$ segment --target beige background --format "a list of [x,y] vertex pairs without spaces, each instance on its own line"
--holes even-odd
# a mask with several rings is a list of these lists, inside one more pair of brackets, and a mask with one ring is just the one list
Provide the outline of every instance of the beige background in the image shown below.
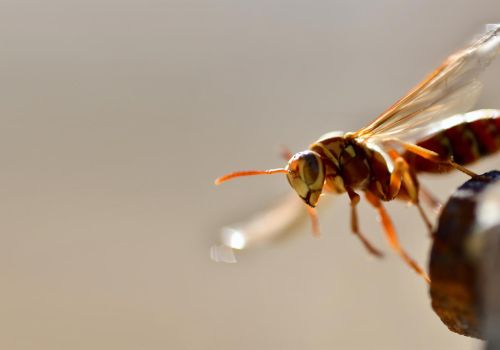
[[[362,206],[362,224],[367,234],[390,254],[382,262],[371,259],[349,233],[347,199],[341,197],[321,213],[322,240],[311,239],[307,224],[294,229],[294,238],[241,253],[238,265],[217,264],[209,260],[209,246],[217,241],[220,226],[242,219],[290,190],[282,176],[248,179],[214,188],[212,180],[233,169],[282,166],[278,151],[283,144],[298,152],[327,130],[354,130],[366,124],[453,51],[469,40],[486,23],[500,21],[500,1],[373,1],[343,3],[331,1],[68,1],[0,0],[0,297],[0,349],[476,349],[482,343],[448,332],[431,309],[426,285],[388,250],[371,210]],[[426,264],[429,241],[415,209],[398,203],[388,205],[406,246],[421,263]],[[500,107],[500,61],[489,70],[480,107]],[[466,178],[460,174],[424,180],[442,199]],[[474,166],[478,172],[500,166],[496,156]]]

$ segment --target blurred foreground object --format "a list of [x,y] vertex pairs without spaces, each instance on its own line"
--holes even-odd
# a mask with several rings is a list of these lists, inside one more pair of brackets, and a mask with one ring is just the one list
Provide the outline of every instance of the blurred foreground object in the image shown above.
[[492,171],[482,175],[491,181],[473,178],[460,186],[446,204],[440,216],[430,257],[430,274],[431,280],[430,291],[433,309],[451,331],[464,335],[489,340],[488,349],[500,349],[500,171]]
[[213,245],[210,250],[211,259],[216,262],[236,263],[236,259],[233,250],[241,250],[256,245],[274,240],[287,232],[289,228],[305,217],[305,213],[302,202],[294,194],[289,194],[271,207],[263,211],[258,213],[245,222],[237,223],[231,225],[223,228],[221,234],[222,245]]

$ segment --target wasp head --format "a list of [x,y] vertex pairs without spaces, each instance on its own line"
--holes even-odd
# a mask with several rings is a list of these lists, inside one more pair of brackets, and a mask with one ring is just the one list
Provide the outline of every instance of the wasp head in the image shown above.
[[289,160],[287,167],[288,172],[287,177],[291,186],[305,202],[305,203],[314,208],[317,204],[322,191],[325,180],[325,172],[322,158],[318,153],[309,150],[297,153]]

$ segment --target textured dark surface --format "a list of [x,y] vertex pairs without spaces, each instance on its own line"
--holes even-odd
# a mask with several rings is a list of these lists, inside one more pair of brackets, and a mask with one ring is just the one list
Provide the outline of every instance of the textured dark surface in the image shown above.
[[430,288],[433,309],[449,329],[457,333],[478,338],[484,338],[480,328],[481,302],[479,285],[481,261],[471,258],[467,253],[468,238],[475,234],[477,216],[476,211],[482,192],[500,179],[500,171],[491,171],[482,175],[492,181],[485,181],[481,179],[471,179],[458,188],[446,204],[440,216],[430,257],[430,277],[432,281]]

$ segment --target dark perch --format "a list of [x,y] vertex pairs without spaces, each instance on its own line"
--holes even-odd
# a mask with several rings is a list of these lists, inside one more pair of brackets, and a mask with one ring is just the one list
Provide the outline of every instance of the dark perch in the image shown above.
[[492,171],[482,175],[490,180],[472,179],[460,186],[443,208],[436,231],[431,253],[429,270],[431,281],[430,292],[433,308],[438,315],[451,331],[464,335],[488,340],[487,349],[500,349],[500,171]]

